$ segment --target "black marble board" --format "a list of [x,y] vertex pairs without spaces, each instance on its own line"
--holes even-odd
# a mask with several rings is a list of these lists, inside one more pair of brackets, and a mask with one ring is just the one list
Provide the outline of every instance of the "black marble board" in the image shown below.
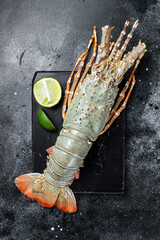
[[[125,113],[122,113],[118,119],[114,123],[108,131],[99,137],[93,145],[86,158],[84,162],[85,167],[81,169],[80,176],[79,180],[74,181],[71,187],[74,192],[81,193],[119,193],[124,194],[124,163],[125,131]],[[63,92],[62,98],[59,104],[50,109],[42,107],[36,102],[32,92],[32,155],[34,163],[34,172],[43,172],[46,164],[46,155],[47,157],[46,149],[55,144],[57,136],[59,135],[59,131],[61,130],[63,121],[61,112],[63,103],[64,93],[66,86],[66,82],[71,72],[64,71],[50,72],[46,72],[36,72],[33,79],[33,85],[38,80],[44,77],[52,77],[58,80],[61,85]],[[40,108],[42,108],[57,128],[57,132],[47,132],[39,125],[37,117],[37,113]]]

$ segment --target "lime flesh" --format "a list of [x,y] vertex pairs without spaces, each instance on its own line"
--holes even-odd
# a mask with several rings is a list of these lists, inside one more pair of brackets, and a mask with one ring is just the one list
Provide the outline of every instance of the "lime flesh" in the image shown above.
[[60,100],[62,96],[62,90],[61,86],[57,80],[53,78],[49,77],[47,78],[43,78],[39,80],[34,84],[33,89],[33,93],[36,100],[41,106],[45,107],[50,108],[54,106],[59,103]]
[[38,115],[38,121],[42,128],[48,131],[56,131],[56,129],[52,122],[50,120],[42,109],[39,109],[38,113],[37,117]]

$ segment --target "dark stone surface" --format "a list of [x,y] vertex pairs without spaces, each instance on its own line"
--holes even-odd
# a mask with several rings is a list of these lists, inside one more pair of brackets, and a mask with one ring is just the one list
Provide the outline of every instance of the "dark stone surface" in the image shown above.
[[[114,0],[110,1],[100,0],[70,0],[44,1],[0,0],[0,7],[0,67],[1,71],[0,92],[0,165],[1,171],[0,178],[0,239],[7,240],[14,239],[18,240],[25,239],[29,240],[40,239],[56,239],[133,240],[145,239],[150,240],[158,240],[160,235],[159,226],[159,197],[160,131],[160,115],[159,106],[160,102],[159,91],[159,49],[160,1],[136,1]],[[125,20],[130,18],[132,23],[138,16],[140,20],[140,24],[134,35],[130,45],[135,45],[141,38],[147,45],[148,50],[136,74],[137,82],[126,111],[127,116],[126,137],[126,192],[124,196],[97,195],[77,195],[78,211],[74,214],[69,214],[62,212],[55,208],[46,209],[28,199],[19,192],[12,181],[20,174],[32,172],[33,164],[31,156],[31,92],[32,80],[35,70],[71,70],[78,57],[84,50],[92,31],[93,24],[98,26],[99,39],[101,26],[107,24],[116,26],[114,33],[114,40],[118,35]]]

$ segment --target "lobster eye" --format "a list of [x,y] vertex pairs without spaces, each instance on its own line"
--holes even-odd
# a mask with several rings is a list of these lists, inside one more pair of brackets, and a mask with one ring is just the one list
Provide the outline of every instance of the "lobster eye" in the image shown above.
[[100,72],[96,72],[96,75],[99,76]]

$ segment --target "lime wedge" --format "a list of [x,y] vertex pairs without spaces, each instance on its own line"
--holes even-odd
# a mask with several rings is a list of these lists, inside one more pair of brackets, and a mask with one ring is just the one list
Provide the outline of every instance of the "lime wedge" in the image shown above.
[[60,101],[62,94],[62,89],[59,83],[56,79],[49,77],[47,78],[43,78],[39,80],[34,84],[33,89],[34,96],[36,100],[41,106],[45,107],[50,108],[56,105]]
[[38,121],[42,128],[48,131],[56,131],[56,129],[52,122],[50,120],[42,109],[39,109],[38,113],[37,117],[38,115]]

